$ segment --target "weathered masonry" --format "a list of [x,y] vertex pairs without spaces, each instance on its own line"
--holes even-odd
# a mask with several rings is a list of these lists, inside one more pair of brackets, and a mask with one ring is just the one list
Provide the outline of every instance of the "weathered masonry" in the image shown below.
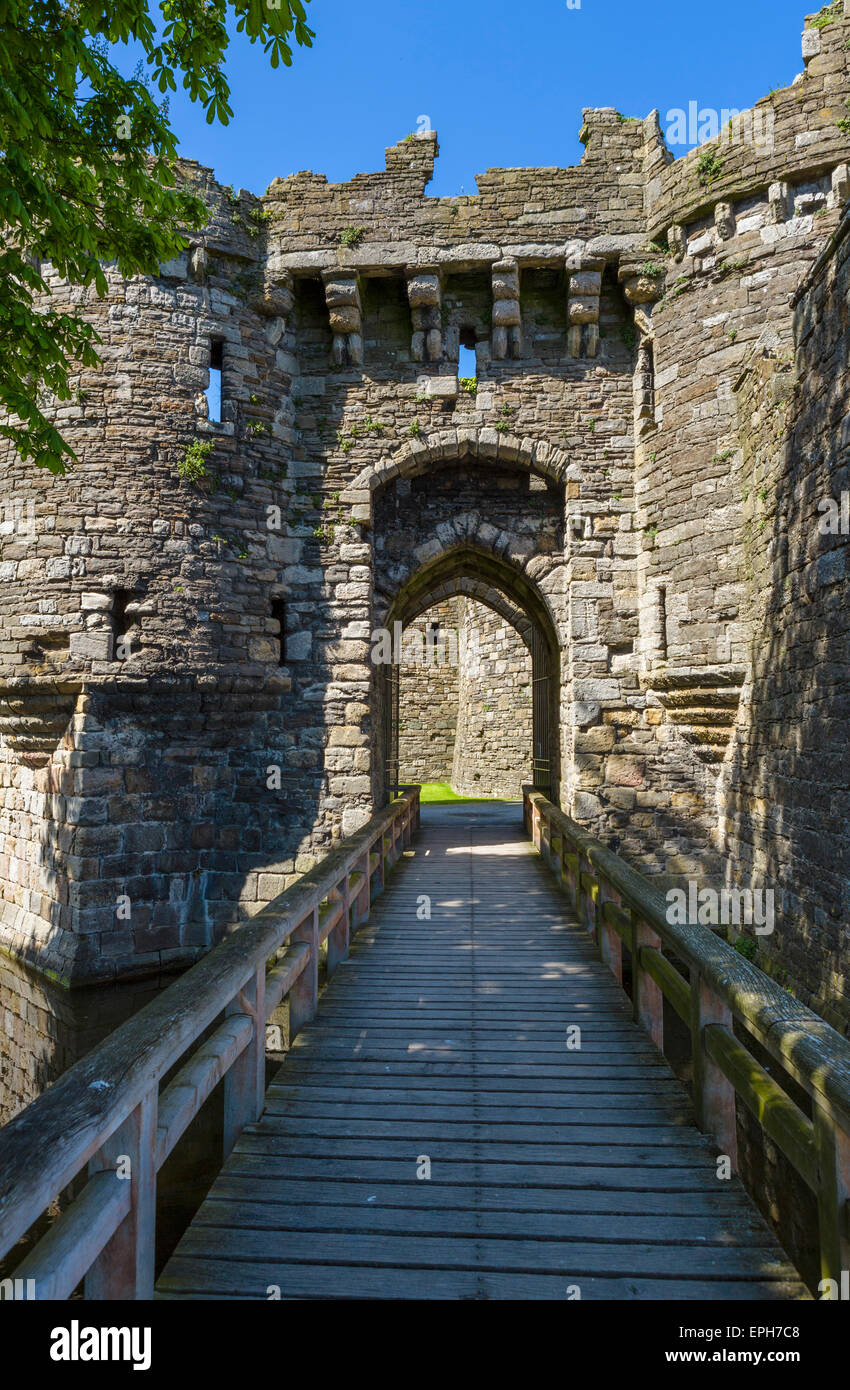
[[[262,197],[223,188],[197,164],[182,169],[210,206],[209,227],[154,280],[111,278],[105,301],[54,281],[54,301],[81,304],[103,338],[101,370],[80,372],[78,398],[55,413],[81,460],[70,477],[53,482],[7,457],[0,577],[2,947],[71,982],[157,971],[192,960],[245,914],[254,915],[338,838],[354,833],[383,802],[398,759],[397,670],[373,662],[373,633],[458,598],[485,606],[520,634],[533,683],[529,771],[550,799],[646,872],[777,890],[776,934],[759,940],[759,960],[837,1022],[850,1017],[845,976],[850,792],[842,769],[848,721],[847,534],[821,532],[819,504],[848,490],[848,260],[850,5],[845,0],[806,23],[803,72],[707,145],[674,162],[657,119],[586,110],[578,168],[488,170],[473,197],[428,198],[437,136],[408,137],[386,151],[386,169],[336,186],[310,172],[276,180]],[[476,381],[458,382],[459,347],[475,348]]]

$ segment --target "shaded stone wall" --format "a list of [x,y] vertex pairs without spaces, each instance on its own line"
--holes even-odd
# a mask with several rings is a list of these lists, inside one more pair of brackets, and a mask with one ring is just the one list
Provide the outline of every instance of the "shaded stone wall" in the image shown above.
[[[450,782],[457,734],[459,671],[455,658],[460,621],[460,600],[452,599],[435,605],[404,630],[408,641],[412,633],[421,635],[421,645],[417,641],[412,649],[417,655],[422,654],[425,664],[419,665],[406,662],[401,667],[399,737],[400,781],[405,782]],[[447,638],[446,646],[430,646]]]
[[847,560],[850,505],[850,218],[846,214],[839,230],[794,299],[792,332],[766,336],[736,384],[744,444],[737,476],[744,504],[747,601],[754,618],[746,717],[739,722],[729,762],[722,828],[729,862],[748,882],[774,890],[777,904],[776,932],[760,938],[758,962],[841,1029],[850,1025],[848,965],[850,894],[850,787],[847,774],[847,743],[850,726],[850,567]]
[[[79,396],[54,410],[80,460],[70,477],[53,481],[0,451],[5,476],[0,563],[0,944],[71,981],[163,969],[191,959],[243,916],[263,906],[338,838],[356,829],[385,794],[380,675],[372,659],[371,633],[417,598],[484,600],[514,626],[544,635],[553,673],[556,791],[566,810],[657,875],[723,878],[729,871],[724,808],[759,637],[747,576],[747,516],[737,481],[748,431],[734,386],[764,333],[791,341],[789,296],[836,228],[849,191],[847,113],[850,16],[804,32],[805,72],[758,105],[774,117],[769,147],[727,139],[673,162],[656,116],[627,120],[611,109],[584,112],[583,161],[576,169],[488,170],[473,196],[426,197],[438,145],[433,132],[389,147],[384,169],[335,185],[313,172],[274,181],[263,197],[222,187],[199,165],[181,165],[210,207],[210,225],[158,277],[124,282],[111,270],[106,300],[53,280],[55,309],[79,305],[104,339],[102,368],[79,373]],[[204,393],[214,344],[223,350],[222,420],[210,421]],[[458,387],[460,336],[476,342],[476,390]],[[799,856],[798,897],[807,898],[813,857]]]
[[474,796],[522,797],[522,786],[532,779],[532,737],[531,656],[519,635],[504,618],[467,599],[463,605],[460,645],[460,671],[457,739],[454,751],[452,786],[457,792]]
[[71,993],[13,961],[0,956],[0,1128],[116,1028],[157,995],[157,982],[133,983],[111,989],[76,990]]

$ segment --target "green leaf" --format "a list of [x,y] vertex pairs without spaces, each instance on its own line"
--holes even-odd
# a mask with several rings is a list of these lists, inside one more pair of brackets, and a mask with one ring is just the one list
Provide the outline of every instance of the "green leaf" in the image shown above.
[[[228,124],[233,116],[225,65],[228,45],[227,15],[236,17],[236,28],[263,45],[272,67],[293,61],[288,36],[304,48],[312,45],[303,0],[281,0],[280,10],[268,9],[263,0],[158,0],[58,0],[4,0],[0,44],[0,436],[25,461],[61,476],[76,456],[51,419],[56,402],[72,398],[77,369],[97,367],[98,335],[70,296],[60,292],[54,301],[39,266],[49,260],[57,274],[103,298],[109,291],[106,263],[116,264],[121,276],[156,275],[160,264],[186,246],[185,230],[202,228],[209,216],[204,204],[184,182],[177,156],[177,139],[155,95],[177,91],[177,78],[211,123]],[[122,71],[120,46],[133,41],[141,51],[143,65],[130,76]],[[117,132],[121,117],[130,125],[127,138]]]

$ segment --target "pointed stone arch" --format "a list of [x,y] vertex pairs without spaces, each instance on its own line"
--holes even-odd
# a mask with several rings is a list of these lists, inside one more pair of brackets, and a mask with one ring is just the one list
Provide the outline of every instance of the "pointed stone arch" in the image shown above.
[[[533,759],[536,783],[539,769],[545,767],[549,791],[557,797],[560,778],[560,694],[562,654],[558,620],[540,578],[553,578],[557,565],[542,574],[533,553],[517,557],[502,553],[473,534],[451,544],[432,543],[437,553],[412,553],[409,566],[399,574],[395,591],[373,615],[378,626],[392,631],[394,623],[408,624],[434,603],[459,595],[471,596],[502,615],[515,628],[531,655],[534,702]],[[387,770],[398,765],[398,666],[382,666],[374,668],[374,701],[380,717],[376,720],[375,767]],[[380,790],[381,800],[388,792],[386,780]],[[431,546],[419,550],[430,552]]]
[[404,443],[392,454],[375,465],[363,469],[341,494],[341,501],[351,508],[352,520],[371,525],[373,496],[379,488],[397,478],[410,478],[446,463],[465,461],[494,464],[535,473],[551,482],[564,483],[570,462],[565,452],[550,444],[498,431],[491,427],[463,427],[428,431]]
[[406,573],[399,575],[395,595],[387,601],[384,611],[376,610],[374,617],[378,626],[390,626],[393,621],[409,622],[433,602],[462,593],[478,598],[510,620],[526,641],[536,625],[556,657],[562,646],[558,617],[553,610],[542,580],[553,578],[557,563],[547,571],[545,557],[535,556],[532,549],[519,551],[515,539],[479,520],[477,527],[467,526],[463,535],[436,539],[412,552]]

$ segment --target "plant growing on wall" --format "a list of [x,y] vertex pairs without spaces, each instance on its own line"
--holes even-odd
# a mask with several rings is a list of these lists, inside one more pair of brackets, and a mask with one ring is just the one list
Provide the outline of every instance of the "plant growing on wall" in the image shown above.
[[207,461],[214,447],[213,441],[193,440],[177,464],[177,473],[181,480],[197,485],[203,481],[210,481],[215,479],[215,475],[211,473],[207,466]]
[[811,21],[811,27],[821,29],[841,18],[843,11],[843,7],[842,0],[834,0],[834,2],[823,7]]
[[714,151],[706,149],[701,151],[697,163],[697,175],[699,183],[704,187],[709,187],[722,176],[723,162]]
[[[7,418],[0,427],[22,459],[61,475],[76,458],[50,417],[52,403],[71,399],[70,370],[97,366],[98,334],[79,314],[52,307],[44,262],[74,286],[92,286],[100,298],[108,293],[104,264],[114,262],[121,277],[152,274],[188,245],[183,230],[205,226],[209,210],[186,182],[177,184],[177,138],[169,123],[167,102],[154,97],[176,91],[179,79],[190,100],[202,104],[208,122],[228,123],[232,113],[224,62],[229,43],[228,20],[234,18],[236,30],[261,43],[273,67],[292,64],[290,41],[310,47],[312,38],[302,0],[278,0],[274,7],[251,0],[159,0],[73,0],[5,0],[0,38],[0,306],[0,407]],[[117,64],[121,46],[129,41],[142,56],[133,77],[125,77]]]

